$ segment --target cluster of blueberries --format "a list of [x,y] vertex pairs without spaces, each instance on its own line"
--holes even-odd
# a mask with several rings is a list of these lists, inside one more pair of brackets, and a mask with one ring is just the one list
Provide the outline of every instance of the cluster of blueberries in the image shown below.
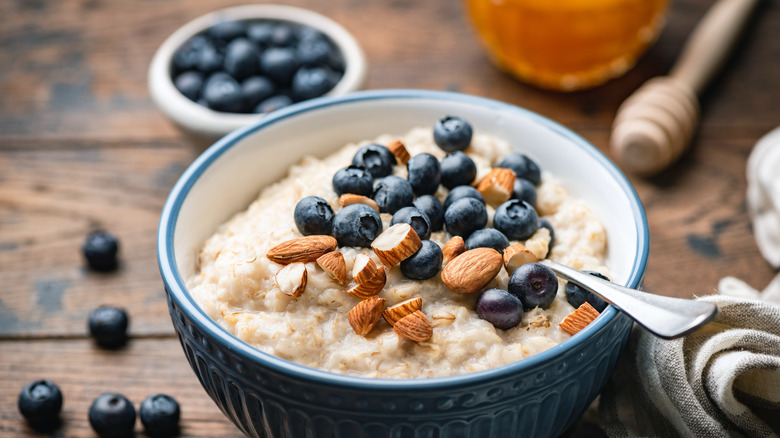
[[290,22],[267,20],[236,20],[222,21],[186,41],[174,54],[172,61],[172,77],[176,88],[189,99],[216,111],[235,113],[265,113],[304,100],[320,96],[332,89],[342,76],[345,69],[343,55],[325,34],[311,27]]

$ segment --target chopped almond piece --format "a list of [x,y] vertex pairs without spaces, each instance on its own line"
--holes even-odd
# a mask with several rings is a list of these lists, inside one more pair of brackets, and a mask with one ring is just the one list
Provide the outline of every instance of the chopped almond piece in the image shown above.
[[515,269],[526,263],[537,262],[539,260],[535,254],[521,243],[517,243],[508,247],[504,250],[503,258],[505,267],[508,274],[511,276]]
[[451,291],[461,294],[473,293],[483,288],[495,278],[503,265],[502,257],[500,253],[494,249],[490,248],[476,248],[463,253],[448,263],[441,271],[441,277],[442,281]]
[[363,336],[369,333],[375,326],[381,317],[385,304],[385,299],[376,297],[372,297],[358,303],[348,314],[348,320],[354,331],[358,334]]
[[564,319],[559,325],[563,330],[573,335],[577,333],[583,329],[601,314],[586,301],[578,308]]
[[367,205],[373,209],[378,213],[380,212],[379,206],[377,204],[374,200],[368,197],[361,195],[346,193],[339,198],[339,202],[340,206],[345,207],[354,204],[358,204],[358,203]]
[[404,144],[399,140],[393,140],[386,146],[393,154],[397,160],[400,164],[404,165],[410,160],[410,155]]
[[352,275],[356,283],[365,283],[377,274],[378,267],[374,261],[368,255],[360,253],[356,256],[353,264]]
[[412,255],[420,249],[422,245],[422,241],[416,231],[408,223],[398,223],[388,228],[384,231],[372,242],[371,246],[375,253],[383,264],[389,267],[394,266]]
[[314,262],[318,258],[324,254],[335,250],[337,243],[336,239],[330,236],[322,235],[311,235],[300,238],[292,239],[279,244],[268,250],[266,257],[272,261],[284,265],[299,262]]
[[392,306],[386,309],[383,313],[384,319],[392,326],[400,319],[412,313],[421,309],[422,303],[422,297],[415,297]]
[[383,288],[386,282],[386,276],[384,266],[379,266],[374,276],[361,283],[354,282],[346,291],[349,294],[361,299],[366,299],[378,295]]
[[500,205],[510,199],[514,189],[514,182],[516,178],[515,174],[511,169],[501,168],[494,168],[486,175],[481,179],[476,188],[482,195],[487,203],[495,207]]
[[317,264],[335,280],[340,284],[344,286],[346,279],[346,265],[344,257],[342,253],[338,251],[332,251],[321,256],[316,260]]
[[304,263],[298,262],[287,265],[278,271],[275,276],[275,282],[281,291],[283,293],[290,296],[297,297],[301,295],[305,289],[308,277],[306,268]]
[[466,251],[465,243],[462,237],[458,236],[454,236],[442,247],[443,259],[445,263],[453,259],[461,254]]
[[398,320],[393,326],[395,333],[404,338],[417,342],[425,341],[431,338],[432,334],[432,327],[430,322],[424,314],[418,310]]

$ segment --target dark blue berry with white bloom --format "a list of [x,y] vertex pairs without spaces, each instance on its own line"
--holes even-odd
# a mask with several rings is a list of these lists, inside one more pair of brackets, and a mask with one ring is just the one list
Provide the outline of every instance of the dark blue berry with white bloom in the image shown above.
[[58,386],[49,380],[36,380],[24,386],[18,396],[18,408],[23,417],[27,420],[30,425],[36,429],[48,429],[57,424],[59,419],[59,415],[63,404],[63,396]]
[[398,223],[408,223],[416,232],[422,241],[431,237],[431,224],[427,214],[415,207],[411,206],[407,206],[400,209],[393,215],[391,220],[390,225],[394,225]]
[[485,203],[484,197],[477,190],[477,189],[471,186],[464,185],[462,186],[458,186],[454,188],[450,191],[445,199],[443,207],[444,207],[445,212],[453,202],[463,198],[472,198],[477,200],[484,205]]
[[476,310],[477,314],[480,318],[489,322],[495,327],[499,329],[506,330],[515,327],[521,322],[523,314],[523,305],[519,299],[506,291],[499,289],[489,289],[482,294],[479,298],[476,305]]
[[187,71],[175,77],[174,84],[177,90],[189,99],[195,101],[199,99],[204,82],[204,78],[202,74],[196,71]]
[[349,166],[336,172],[332,180],[333,187],[336,193],[340,196],[345,193],[355,194],[370,197],[373,195],[374,183],[373,177],[365,168],[357,166]]
[[224,20],[217,23],[208,29],[207,33],[216,40],[227,43],[246,34],[246,26],[245,22],[234,20]]
[[274,22],[265,20],[261,21],[253,22],[247,26],[246,34],[249,39],[260,46],[266,47],[271,45],[276,24]]
[[453,202],[445,211],[445,225],[448,232],[453,235],[457,235],[466,239],[474,232],[485,227],[487,223],[487,211],[485,205],[477,199],[466,197]]
[[357,151],[353,158],[352,165],[359,166],[365,168],[375,179],[384,177],[390,175],[396,162],[396,158],[388,148],[382,145],[376,144],[370,144],[362,147]]
[[513,153],[508,155],[495,166],[497,167],[504,168],[508,168],[514,171],[517,178],[522,178],[527,180],[537,186],[541,183],[541,172],[539,167],[536,162],[531,159],[527,156],[521,153]]
[[96,231],[88,235],[82,248],[82,252],[90,268],[97,271],[107,272],[116,269],[118,265],[118,259],[119,243],[116,237],[111,233],[107,231]]
[[178,435],[179,430],[180,410],[178,402],[173,398],[165,394],[155,394],[146,398],[141,404],[139,410],[139,415],[146,434],[154,438],[172,437]]
[[462,152],[458,151],[449,154],[441,160],[440,166],[441,170],[441,184],[450,189],[463,185],[470,185],[476,177],[477,170],[474,162],[469,156]]
[[200,72],[208,75],[224,67],[225,55],[216,48],[213,44],[209,43],[202,48],[199,54],[195,68]]
[[443,258],[442,250],[438,244],[429,240],[423,240],[421,248],[411,256],[401,262],[400,267],[402,274],[406,277],[415,280],[425,280],[433,277],[440,271]]
[[276,89],[272,81],[263,76],[253,76],[248,78],[241,83],[241,90],[244,109],[250,111],[257,107],[259,103],[271,97],[276,93]]
[[320,37],[307,37],[301,40],[297,48],[297,55],[300,61],[304,65],[326,65],[331,55],[331,51],[334,49],[325,36],[319,33]]
[[550,237],[550,241],[548,245],[549,250],[550,248],[551,250],[554,245],[555,241],[555,233],[552,225],[548,219],[541,217],[543,218],[539,218],[539,228],[545,228],[549,231]]
[[499,206],[496,210],[493,220],[493,224],[494,228],[502,232],[511,240],[525,240],[531,237],[537,230],[539,226],[538,216],[535,209],[531,205],[526,202],[517,200],[509,200]]
[[299,231],[304,235],[330,235],[332,231],[334,213],[331,207],[325,199],[315,196],[309,196],[301,199],[296,205],[294,212],[294,221]]
[[341,247],[370,247],[371,242],[382,232],[383,227],[381,219],[378,213],[372,208],[364,204],[353,204],[345,207],[336,213],[333,224],[333,236]]
[[117,348],[122,346],[128,341],[127,330],[129,323],[129,319],[126,312],[120,308],[112,306],[101,306],[91,311],[88,320],[88,326],[90,334],[98,345],[104,348],[111,349]]
[[473,133],[471,125],[462,118],[453,116],[446,116],[436,122],[434,126],[433,135],[435,143],[443,150],[447,152],[452,152],[464,150],[470,145]]
[[260,57],[260,64],[262,72],[277,84],[289,84],[294,73],[300,65],[294,50],[290,48],[273,47],[263,51]]
[[545,308],[549,307],[555,298],[558,288],[558,282],[555,273],[544,265],[537,263],[526,263],[516,268],[511,276],[508,285],[508,292],[515,296],[522,302],[524,309],[528,310],[536,307]]
[[[601,298],[572,282],[567,282],[564,290],[568,303],[575,308],[579,308],[583,304],[587,302],[598,311],[601,312],[605,309],[608,303]],[[604,280],[609,281],[609,278],[600,273],[592,271],[583,271],[583,272]]]
[[293,98],[297,101],[299,101],[321,96],[330,90],[335,84],[335,78],[333,73],[328,67],[302,67],[297,70],[292,78],[291,91]]
[[208,45],[211,44],[206,36],[196,35],[183,43],[174,53],[172,60],[173,67],[175,72],[182,72],[196,68],[201,55],[201,51]]
[[514,183],[513,192],[511,199],[515,199],[527,202],[529,205],[536,207],[537,195],[536,188],[533,183],[523,178],[516,178]]
[[440,201],[434,195],[424,195],[416,198],[413,203],[414,206],[423,212],[428,216],[431,226],[431,232],[442,231],[444,222],[444,209]]
[[136,419],[136,412],[131,402],[124,395],[113,393],[104,393],[97,397],[89,408],[88,417],[90,424],[95,432],[102,438],[113,438],[132,437]]
[[505,235],[499,231],[493,228],[483,228],[472,233],[465,241],[465,245],[467,250],[483,247],[493,248],[501,254],[505,248],[509,246],[509,241]]
[[225,71],[238,81],[240,81],[250,76],[257,74],[259,69],[259,61],[258,63],[259,52],[254,44],[245,38],[236,38],[228,44],[225,51],[224,66]]
[[439,186],[441,180],[440,163],[433,155],[426,153],[422,153],[410,158],[407,164],[408,175],[407,178],[413,189],[414,193],[418,196],[435,193]]
[[240,112],[243,107],[243,98],[240,85],[233,77],[224,72],[218,72],[213,74],[207,79],[202,92],[202,97],[210,109],[218,111],[227,112]]
[[253,112],[258,114],[267,113],[286,107],[292,104],[293,102],[292,98],[284,94],[278,94],[264,100],[257,105]]
[[382,178],[375,183],[373,197],[380,209],[380,212],[393,214],[402,208],[411,205],[414,198],[414,194],[411,186],[407,180],[397,176],[392,175]]

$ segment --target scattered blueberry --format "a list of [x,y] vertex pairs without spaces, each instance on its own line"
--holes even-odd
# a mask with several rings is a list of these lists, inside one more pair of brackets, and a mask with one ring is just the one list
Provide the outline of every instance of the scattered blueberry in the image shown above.
[[511,198],[526,202],[532,206],[536,206],[537,197],[536,188],[533,183],[523,178],[516,178],[514,184],[513,193]]
[[20,412],[32,427],[39,430],[49,429],[58,424],[59,420],[59,416],[63,402],[63,396],[58,386],[49,380],[36,380],[24,386],[18,396],[18,408]]
[[253,112],[258,114],[271,112],[285,107],[290,105],[294,102],[289,96],[282,94],[278,94],[276,95],[264,100],[255,108]]
[[400,267],[402,274],[406,277],[415,280],[424,280],[433,277],[440,271],[443,258],[443,254],[439,245],[429,240],[423,240],[421,248],[411,256],[401,262]]
[[287,48],[274,47],[268,49],[263,52],[260,58],[260,65],[263,73],[275,82],[279,84],[289,84],[293,75],[299,66],[299,62],[293,49]]
[[297,204],[294,210],[294,220],[299,231],[304,235],[331,235],[334,215],[332,208],[325,199],[315,196],[309,196],[301,199]]
[[240,112],[243,106],[241,87],[237,81],[227,73],[222,72],[218,72],[213,74],[207,79],[202,92],[202,96],[208,107],[216,111],[231,112]]
[[240,81],[250,76],[257,74],[259,69],[258,57],[259,53],[255,45],[245,38],[236,38],[230,42],[226,48],[224,63],[224,70],[235,79]]
[[550,241],[548,245],[548,247],[550,250],[553,246],[555,242],[555,233],[552,225],[548,219],[546,218],[539,218],[539,228],[547,228],[550,234]]
[[493,221],[494,228],[502,232],[511,240],[525,240],[531,237],[537,231],[539,224],[538,216],[534,208],[526,202],[517,200],[509,200],[499,206],[496,210]]
[[169,396],[164,394],[156,394],[148,397],[141,403],[139,410],[139,415],[146,434],[152,437],[172,437],[178,435],[179,430],[180,408],[176,400]]
[[412,187],[415,194],[419,196],[422,195],[435,193],[439,186],[441,178],[440,163],[433,155],[426,153],[422,153],[410,158],[407,164],[408,174],[407,178]]
[[465,241],[465,245],[467,250],[483,247],[493,248],[501,254],[505,248],[509,246],[509,241],[505,235],[499,231],[493,228],[483,228],[472,233]]
[[371,242],[382,232],[383,227],[381,219],[378,213],[370,207],[364,204],[353,204],[345,207],[336,214],[333,224],[333,236],[337,241],[339,246],[356,247],[370,247]]
[[91,311],[89,315],[88,326],[90,334],[95,340],[98,345],[104,348],[112,349],[120,347],[127,342],[127,330],[129,323],[129,318],[124,310],[113,306],[101,306]]
[[332,180],[333,187],[336,193],[340,196],[346,193],[350,193],[370,197],[373,195],[373,177],[365,168],[357,166],[349,166],[336,172]]
[[515,270],[510,278],[508,285],[508,292],[515,296],[522,302],[524,309],[528,310],[536,307],[547,308],[553,301],[556,295],[558,287],[558,283],[557,278],[553,271],[541,264],[537,263],[525,263]]
[[294,98],[298,101],[309,99],[323,95],[329,91],[335,84],[333,78],[333,74],[328,67],[301,67],[295,73],[292,78],[291,91]]
[[228,42],[245,35],[246,31],[246,26],[244,22],[235,20],[225,20],[217,23],[210,28],[209,28],[207,33],[213,38],[219,41]]
[[537,186],[541,183],[541,172],[539,166],[531,159],[527,156],[521,153],[513,153],[508,155],[500,162],[495,167],[508,168],[514,171],[517,177],[525,179]]
[[252,76],[243,81],[241,85],[242,102],[245,109],[252,110],[261,102],[269,98],[275,94],[276,90],[272,81],[265,77],[261,76]]
[[396,158],[388,148],[382,145],[376,144],[370,144],[362,147],[357,151],[352,161],[353,165],[365,168],[375,179],[384,177],[390,175],[396,162]]
[[393,214],[403,207],[407,206],[412,204],[414,197],[413,189],[407,180],[397,176],[391,175],[380,179],[376,182],[374,187],[373,198],[379,207],[381,212]]
[[426,214],[418,208],[411,206],[400,208],[396,213],[393,214],[390,225],[394,225],[398,223],[406,223],[412,226],[422,241],[429,238],[431,234],[431,225],[430,220]]
[[90,268],[94,270],[106,272],[116,269],[118,265],[117,256],[119,248],[119,243],[116,237],[112,233],[105,231],[97,231],[88,235],[82,249],[83,254]]
[[175,77],[174,84],[178,91],[180,92],[190,100],[197,101],[200,96],[200,94],[204,81],[203,75],[196,71],[187,71]]
[[453,116],[446,116],[435,123],[433,133],[433,137],[436,144],[443,150],[447,152],[453,152],[463,150],[469,146],[471,142],[473,132],[470,124],[461,118]]
[[466,238],[476,231],[485,227],[487,223],[487,211],[485,205],[478,200],[470,197],[465,197],[454,202],[445,211],[445,225],[448,232],[453,235],[457,235]]
[[431,231],[433,232],[442,230],[444,222],[444,210],[440,201],[434,195],[423,195],[416,198],[413,203],[413,206],[425,213],[428,217],[431,224]]
[[[566,300],[575,308],[579,308],[583,304],[587,302],[598,311],[601,312],[605,309],[608,303],[601,298],[572,282],[567,282],[565,289]],[[597,272],[591,271],[582,271],[586,273],[604,280],[609,281],[609,278]]]
[[482,294],[479,298],[476,305],[476,310],[477,314],[480,318],[489,322],[495,327],[499,329],[506,330],[515,327],[521,322],[523,314],[523,305],[519,299],[506,291],[499,289],[489,289]]
[[450,189],[463,185],[470,185],[476,177],[477,170],[474,161],[467,155],[461,151],[457,151],[442,158],[440,165],[441,169],[441,184]]
[[443,208],[444,207],[445,213],[449,206],[453,203],[458,200],[464,198],[471,198],[475,199],[479,201],[483,204],[485,204],[485,201],[483,197],[475,187],[464,185],[462,186],[458,186],[454,188],[450,191],[445,199]]
[[136,412],[132,404],[127,398],[120,394],[110,393],[104,393],[97,397],[93,402],[89,409],[88,417],[90,424],[95,432],[102,438],[129,437],[133,436],[133,431],[136,419]]

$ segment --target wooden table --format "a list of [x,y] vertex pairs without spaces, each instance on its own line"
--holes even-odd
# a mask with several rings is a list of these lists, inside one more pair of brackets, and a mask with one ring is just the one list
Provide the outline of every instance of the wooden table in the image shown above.
[[[173,333],[156,264],[155,238],[159,213],[170,188],[197,152],[151,102],[146,85],[146,70],[155,49],[174,28],[203,13],[240,2],[193,0],[119,2],[103,0],[7,0],[0,3],[0,335],[0,436],[36,436],[17,413],[16,398],[23,384],[36,378],[50,378],[64,391],[63,424],[56,436],[93,437],[87,418],[88,404],[103,391],[122,392],[137,405],[150,393],[165,392],[180,400],[183,412],[183,436],[240,436],[199,386]],[[691,151],[674,168],[652,179],[631,178],[647,210],[652,244],[645,284],[650,291],[683,297],[713,293],[721,276],[734,275],[761,289],[775,274],[757,252],[745,203],[745,161],[754,143],[780,122],[780,7],[777,2],[765,2],[742,40],[742,48],[703,98],[702,124]],[[593,90],[569,94],[547,92],[521,84],[493,68],[476,42],[459,2],[448,0],[413,1],[301,0],[284,2],[326,13],[354,33],[367,53],[370,68],[366,88],[418,88],[461,91],[518,104],[568,125],[606,152],[611,121],[620,102],[646,79],[667,72],[691,28],[713,1],[675,0],[659,41],[626,76]],[[86,334],[87,313],[102,303],[126,307],[131,317],[131,343],[117,352],[97,349]],[[111,274],[96,274],[85,269],[79,249],[88,231],[98,228],[112,230],[121,239],[121,270]],[[584,420],[569,435],[596,434],[596,426]]]

